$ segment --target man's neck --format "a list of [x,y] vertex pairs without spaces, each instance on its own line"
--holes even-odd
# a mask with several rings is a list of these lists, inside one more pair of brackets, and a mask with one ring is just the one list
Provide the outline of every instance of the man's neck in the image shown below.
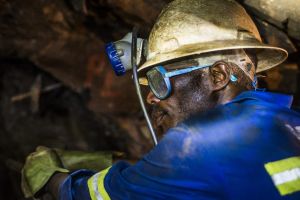
[[224,104],[225,104],[231,101],[237,96],[241,93],[245,91],[246,90],[242,90],[234,86],[230,85],[229,85],[221,91],[219,91],[217,105]]

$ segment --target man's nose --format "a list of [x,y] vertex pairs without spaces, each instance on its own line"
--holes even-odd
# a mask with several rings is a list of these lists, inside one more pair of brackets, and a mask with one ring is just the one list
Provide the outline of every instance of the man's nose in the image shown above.
[[147,103],[151,105],[152,105],[156,104],[160,102],[160,99],[159,99],[154,95],[152,91],[150,91],[147,96]]

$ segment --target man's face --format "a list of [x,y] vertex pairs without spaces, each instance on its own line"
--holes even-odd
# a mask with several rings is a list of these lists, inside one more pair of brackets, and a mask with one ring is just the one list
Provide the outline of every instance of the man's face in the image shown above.
[[[172,90],[171,95],[167,99],[163,100],[158,99],[154,94],[150,91],[147,97],[147,101],[151,106],[151,115],[152,121],[154,128],[160,137],[166,132],[169,128],[174,127],[180,122],[186,119],[190,116],[194,114],[206,111],[212,107],[212,97],[210,89],[209,84],[208,70],[202,69],[190,73],[177,76],[170,78]],[[163,66],[169,71],[176,69],[176,64]],[[181,66],[178,66],[178,68],[188,67],[194,65],[191,63],[185,63],[183,66],[181,62]]]

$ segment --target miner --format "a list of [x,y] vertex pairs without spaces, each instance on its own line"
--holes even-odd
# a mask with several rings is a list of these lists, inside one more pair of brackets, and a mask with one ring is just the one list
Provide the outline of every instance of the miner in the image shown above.
[[62,166],[51,149],[41,148],[29,156],[23,169],[24,185],[36,196],[48,191],[61,200],[143,199],[196,199],[215,200],[228,199],[239,200],[270,199],[274,200],[285,199],[295,200],[300,198],[300,115],[291,109],[292,97],[285,95],[266,92],[257,88],[257,73],[267,70],[280,64],[286,59],[287,54],[285,50],[262,43],[258,30],[250,17],[240,5],[232,0],[175,0],[165,7],[154,26],[148,39],[147,55],[146,60],[138,70],[141,77],[141,83],[148,86],[150,90],[146,100],[152,107],[152,121],[156,131],[164,134],[158,145],[135,164],[131,165],[124,161],[118,162],[103,171],[97,172],[83,169],[75,172],[70,172]]

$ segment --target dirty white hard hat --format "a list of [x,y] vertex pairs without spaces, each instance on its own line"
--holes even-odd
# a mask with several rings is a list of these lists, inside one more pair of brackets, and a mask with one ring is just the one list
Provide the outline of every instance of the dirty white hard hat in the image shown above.
[[197,55],[201,56],[201,54],[226,50],[247,49],[254,49],[257,57],[257,65],[256,72],[261,72],[276,66],[283,62],[288,56],[287,51],[281,48],[267,45],[262,43],[260,35],[253,21],[242,6],[233,0],[175,0],[164,8],[157,20],[150,34],[146,51],[146,62],[139,67],[138,71],[140,72],[151,67],[170,62],[187,57]]

